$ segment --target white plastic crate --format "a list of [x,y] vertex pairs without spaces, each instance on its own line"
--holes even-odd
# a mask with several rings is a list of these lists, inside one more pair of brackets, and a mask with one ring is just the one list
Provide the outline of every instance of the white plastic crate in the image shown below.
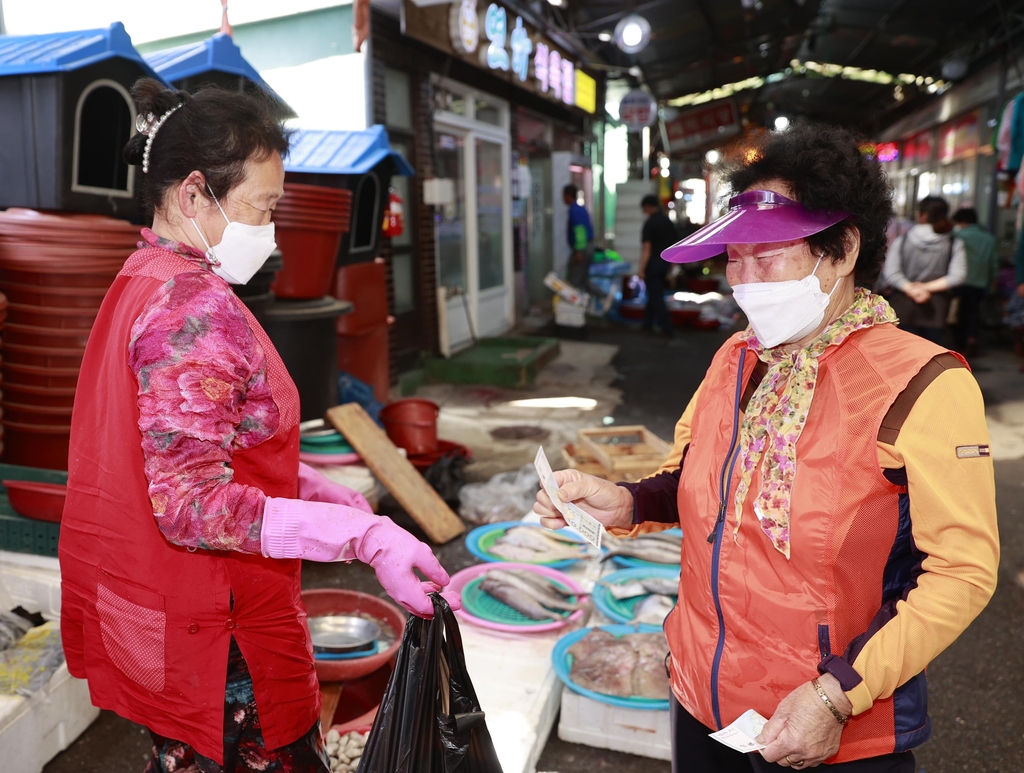
[[567,688],[563,688],[558,736],[563,741],[663,760],[671,760],[671,729],[668,710],[655,711],[612,706],[578,694]]
[[29,698],[17,696],[0,696],[0,766],[5,773],[40,773],[46,763],[70,745],[99,716],[99,709],[92,705],[86,681],[73,678],[64,663],[52,677],[46,689]]

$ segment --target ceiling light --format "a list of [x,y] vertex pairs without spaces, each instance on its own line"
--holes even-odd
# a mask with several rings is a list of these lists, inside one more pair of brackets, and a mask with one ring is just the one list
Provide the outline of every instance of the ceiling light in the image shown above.
[[564,3],[564,0],[548,0],[549,4],[555,7],[562,7]]
[[666,178],[670,177],[670,171],[667,167],[663,167],[660,171],[661,177]]
[[684,195],[682,190],[676,190],[674,196],[677,199],[682,199]]
[[781,132],[786,130],[790,125],[790,119],[785,116],[777,116],[774,121],[774,126],[775,130]]
[[716,149],[712,149],[707,152],[705,156],[705,160],[709,165],[713,165],[717,164],[721,160],[721,156],[720,152]]
[[602,31],[598,33],[598,39],[602,42],[610,42],[613,38],[612,33],[607,31]]
[[622,18],[616,26],[614,35],[617,46],[624,52],[628,54],[636,54],[645,48],[650,40],[651,30],[649,22],[643,17],[637,14],[631,14]]
[[670,159],[666,156],[662,156],[659,160],[659,164],[661,168],[665,169],[669,168],[670,164]]

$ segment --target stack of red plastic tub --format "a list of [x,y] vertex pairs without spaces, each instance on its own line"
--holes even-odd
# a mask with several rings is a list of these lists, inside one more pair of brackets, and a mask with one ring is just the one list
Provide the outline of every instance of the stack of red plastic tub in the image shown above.
[[394,320],[388,314],[386,279],[386,264],[380,259],[370,262],[348,265],[338,269],[334,289],[334,296],[339,299],[351,301],[354,307],[352,312],[338,318],[338,335],[337,352],[339,369],[372,386],[378,401],[388,403],[389,379],[388,325]]
[[350,227],[352,194],[350,190],[285,182],[285,196],[277,204],[273,215],[276,241],[283,254],[284,267],[277,275],[271,288],[278,298],[302,300],[321,298],[329,294],[342,236]]
[[7,318],[3,335],[2,372],[3,380],[4,462],[66,470],[71,416],[80,366],[90,331],[106,291],[139,240],[138,227],[104,216],[10,209],[0,214],[0,287],[8,298]]

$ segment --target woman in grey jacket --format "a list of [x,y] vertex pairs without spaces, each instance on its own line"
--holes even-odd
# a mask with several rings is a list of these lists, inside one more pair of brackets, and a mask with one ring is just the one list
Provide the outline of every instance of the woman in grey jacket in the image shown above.
[[896,292],[889,300],[900,320],[900,328],[941,344],[949,309],[951,289],[963,283],[967,274],[967,258],[963,243],[952,234],[948,203],[940,197],[927,196],[918,203],[918,222],[910,231],[894,240],[888,251],[883,272],[883,281]]

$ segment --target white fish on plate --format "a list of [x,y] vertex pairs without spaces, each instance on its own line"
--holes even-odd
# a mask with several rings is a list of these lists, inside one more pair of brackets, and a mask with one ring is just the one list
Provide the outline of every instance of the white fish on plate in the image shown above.
[[652,594],[638,605],[634,611],[633,623],[659,626],[663,625],[665,619],[677,603],[672,597],[656,594]]
[[678,591],[679,577],[674,578],[652,577],[637,578],[618,583],[605,583],[611,595],[617,600],[621,600],[649,594],[657,594],[667,596],[676,595]]

